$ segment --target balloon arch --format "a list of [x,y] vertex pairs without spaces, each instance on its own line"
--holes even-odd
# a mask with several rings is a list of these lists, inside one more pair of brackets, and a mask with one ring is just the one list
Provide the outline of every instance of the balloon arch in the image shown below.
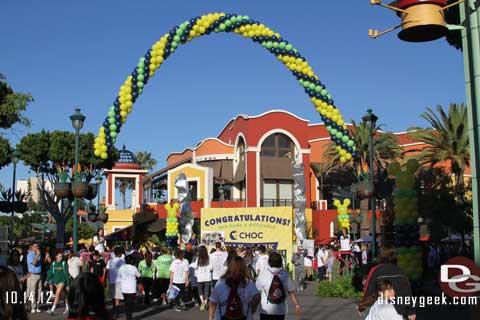
[[292,73],[304,88],[315,108],[324,122],[333,142],[337,145],[337,149],[341,162],[346,162],[352,159],[356,153],[354,142],[346,126],[338,108],[336,108],[331,96],[315,74],[304,57],[286,40],[266,26],[243,15],[219,13],[211,13],[203,16],[193,18],[175,27],[168,33],[161,37],[144,56],[140,58],[136,67],[120,88],[119,92],[104,121],[95,140],[94,149],[95,156],[105,159],[109,157],[121,128],[132,110],[132,106],[142,93],[145,85],[155,72],[178,47],[198,37],[212,33],[226,32],[239,34],[262,46],[276,56]]

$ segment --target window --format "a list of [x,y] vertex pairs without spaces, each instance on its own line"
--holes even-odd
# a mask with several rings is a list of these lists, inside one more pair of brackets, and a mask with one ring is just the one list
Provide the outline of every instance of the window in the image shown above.
[[189,186],[190,190],[190,196],[192,201],[196,201],[198,200],[197,193],[198,188],[197,187],[197,181],[188,181]]
[[286,158],[294,158],[294,146],[290,138],[284,134],[280,133],[275,133],[266,138],[262,145],[261,156],[267,157]]
[[291,206],[293,197],[293,185],[292,181],[284,180],[264,180],[263,185],[263,191],[262,206],[264,207],[287,206]]
[[239,162],[241,162],[245,160],[245,148],[246,150],[244,139],[240,137],[237,149],[238,154],[238,158]]
[[[224,184],[223,187],[223,200],[231,200],[231,189],[232,185],[228,184]],[[220,194],[219,190],[220,184],[214,184],[214,188],[213,193],[214,200],[220,200]]]

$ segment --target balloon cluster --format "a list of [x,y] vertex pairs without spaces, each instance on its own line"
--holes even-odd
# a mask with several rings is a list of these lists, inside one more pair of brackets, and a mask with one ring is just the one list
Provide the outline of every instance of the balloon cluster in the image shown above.
[[167,210],[166,229],[166,244],[168,247],[172,247],[172,248],[177,246],[178,242],[179,223],[177,217],[177,211],[179,207],[179,203],[175,203],[171,207],[169,203],[165,205],[165,209]]
[[389,174],[395,176],[397,189],[394,193],[395,231],[395,244],[397,248],[397,258],[399,267],[413,280],[417,280],[421,279],[422,273],[422,254],[419,243],[418,208],[418,203],[417,194],[415,190],[415,178],[414,174],[419,166],[418,162],[411,158],[406,165],[406,170],[402,170],[398,162],[391,163],[388,168]]
[[137,65],[121,87],[95,139],[94,150],[95,155],[103,159],[107,159],[112,151],[118,135],[122,126],[131,112],[134,103],[142,93],[144,87],[155,72],[164,62],[179,46],[188,42],[195,38],[215,32],[236,33],[259,44],[273,54],[291,71],[310,98],[325,124],[332,140],[337,144],[337,149],[342,163],[349,161],[357,154],[354,143],[340,112],[335,106],[331,95],[326,89],[325,85],[321,83],[304,57],[286,40],[266,26],[243,15],[219,13],[212,13],[193,18],[173,28],[151,47],[144,56],[139,59]]
[[348,207],[351,203],[349,199],[344,199],[343,204],[337,199],[336,199],[333,204],[337,209],[338,214],[337,218],[338,220],[338,224],[340,228],[345,228],[350,229],[350,216],[348,213]]

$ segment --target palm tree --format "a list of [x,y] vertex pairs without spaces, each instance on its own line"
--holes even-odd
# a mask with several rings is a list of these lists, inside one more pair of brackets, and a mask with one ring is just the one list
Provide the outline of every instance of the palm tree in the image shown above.
[[421,152],[417,156],[419,163],[434,166],[439,163],[446,162],[450,163],[450,172],[454,174],[455,182],[455,193],[459,201],[463,203],[463,197],[465,185],[464,178],[465,169],[469,164],[469,145],[467,115],[467,110],[464,104],[450,104],[448,113],[439,105],[436,109],[436,114],[431,108],[427,108],[427,111],[421,114],[422,118],[429,122],[431,128],[417,131],[411,134],[414,140],[425,143],[427,146],[420,150],[411,150]]
[[157,160],[151,157],[153,156],[150,154],[152,153],[144,151],[146,152],[137,152],[136,156],[138,161],[138,162],[144,170],[152,171],[155,166],[156,166],[157,162]]
[[127,190],[129,190],[133,189],[133,187],[134,179],[123,178],[121,179],[116,179],[115,183],[116,185],[116,187],[119,191],[122,197],[122,201],[123,209],[124,211],[126,208],[126,194]]
[[[363,123],[358,124],[352,120],[352,128],[349,130],[353,137],[357,154],[351,163],[341,164],[339,155],[334,144],[329,144],[325,152],[324,157],[328,166],[336,168],[343,166],[350,166],[352,170],[359,180],[367,180],[369,177],[369,149],[370,129]],[[383,172],[390,162],[401,157],[401,149],[398,144],[397,138],[391,133],[381,131],[383,125],[377,125],[374,129],[375,134],[373,138],[373,155],[375,175],[376,176]]]

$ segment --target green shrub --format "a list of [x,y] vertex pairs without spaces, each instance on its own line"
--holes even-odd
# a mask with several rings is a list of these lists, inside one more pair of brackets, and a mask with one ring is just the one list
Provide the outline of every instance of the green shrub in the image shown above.
[[350,276],[346,276],[342,277],[335,277],[331,284],[327,281],[321,281],[317,289],[317,295],[321,297],[332,297],[354,299],[358,299],[362,297],[362,292],[356,291],[352,285],[352,280]]

